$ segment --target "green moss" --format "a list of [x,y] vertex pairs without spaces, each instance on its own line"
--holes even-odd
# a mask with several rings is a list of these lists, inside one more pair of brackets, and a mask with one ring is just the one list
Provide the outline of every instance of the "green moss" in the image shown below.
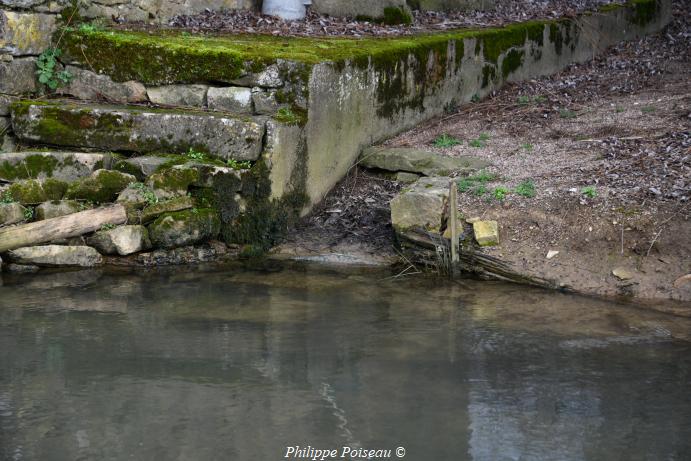
[[660,0],[631,0],[628,5],[633,8],[632,22],[640,26],[645,26],[656,20],[660,7]]
[[389,25],[399,25],[403,24],[408,25],[413,23],[413,19],[410,13],[401,7],[385,7],[383,13],[382,23]]
[[24,205],[32,205],[41,203],[46,201],[57,200],[61,200],[65,194],[67,187],[67,183],[51,178],[42,181],[31,179],[18,181],[14,183],[8,188],[6,193],[16,201]]
[[148,228],[152,242],[156,247],[163,248],[172,248],[187,245],[201,241],[215,238],[219,235],[220,229],[220,221],[216,210],[209,208],[203,209],[192,209],[161,214]]
[[496,79],[496,69],[494,65],[488,64],[484,64],[482,71],[482,88],[485,88]]
[[514,24],[498,29],[487,29],[476,33],[478,39],[476,51],[482,46],[483,53],[485,61],[497,64],[500,56],[512,48],[519,48],[524,46],[528,40],[533,41],[542,47],[544,40],[544,31],[545,25],[550,23],[543,21],[530,21],[528,22]]
[[71,199],[85,200],[96,203],[102,203],[114,201],[119,193],[127,187],[131,183],[136,179],[118,171],[100,170],[88,177],[81,179],[70,184],[66,194],[66,198]]
[[520,67],[523,63],[525,55],[525,51],[521,50],[511,49],[506,55],[502,61],[501,69],[504,79],[508,78],[509,75]]
[[171,168],[163,169],[149,177],[146,184],[154,190],[162,190],[174,193],[185,193],[190,185],[199,180],[199,172],[197,168],[191,167],[186,167],[182,168]]
[[564,39],[562,31],[559,23],[556,22],[549,25],[549,34],[550,42],[554,45],[555,49],[557,55],[561,55],[562,53]]
[[2,160],[2,154],[0,154],[0,178],[11,180],[36,178],[42,176],[47,177],[51,177],[55,168],[59,163],[55,157],[42,155],[38,154],[25,157],[22,161],[15,164]]

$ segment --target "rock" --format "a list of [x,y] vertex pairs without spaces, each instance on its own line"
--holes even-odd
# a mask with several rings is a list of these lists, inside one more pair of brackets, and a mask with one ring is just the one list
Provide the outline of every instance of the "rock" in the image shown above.
[[420,179],[420,175],[414,173],[404,172],[397,172],[394,179],[398,182],[404,184],[411,184],[415,182],[419,179]]
[[674,285],[675,288],[680,289],[684,287],[691,287],[691,274],[687,274],[685,275],[680,277],[675,280]]
[[278,102],[276,92],[274,91],[265,91],[259,88],[252,89],[252,100],[255,113],[262,115],[274,115],[282,107],[287,107],[287,105]]
[[129,210],[140,209],[148,205],[155,203],[157,199],[152,189],[141,183],[131,183],[117,196],[116,203],[121,203]]
[[4,193],[12,199],[24,205],[35,205],[47,201],[58,200],[62,199],[68,187],[67,183],[51,178],[40,180],[31,179],[18,181],[10,185]]
[[134,175],[139,180],[144,180],[153,174],[164,164],[171,161],[171,157],[159,156],[147,156],[149,155],[125,159],[118,162],[114,165],[114,169],[123,172]]
[[241,116],[235,117],[224,114],[194,111],[115,107],[77,104],[20,101],[11,105],[12,121],[14,133],[21,140],[55,145],[80,146],[111,151],[123,151],[144,153],[157,152],[186,152],[193,148],[198,151],[210,153],[217,158],[254,161],[258,159],[262,151],[266,124],[266,118]]
[[170,213],[166,213],[160,216],[149,226],[150,237],[153,245],[157,248],[170,249],[194,244],[206,240],[215,238],[220,233],[220,220],[215,210],[211,209],[194,209]]
[[159,105],[185,107],[204,107],[206,103],[207,91],[209,87],[205,85],[169,85],[165,86],[150,88],[147,91],[148,97],[151,102]]
[[249,73],[242,77],[231,82],[232,84],[240,86],[250,87],[273,88],[279,88],[283,86],[284,82],[280,76],[280,72],[277,65],[273,64],[258,73]]
[[38,84],[35,73],[36,69],[36,58],[15,58],[8,62],[0,62],[0,93],[8,95],[20,95],[35,92],[38,88]]
[[473,223],[473,229],[477,243],[481,246],[494,246],[499,244],[499,234],[498,223],[495,221],[477,221]]
[[88,177],[70,184],[66,194],[66,198],[87,200],[96,203],[102,203],[114,201],[119,193],[125,189],[131,183],[136,182],[136,178],[132,175],[112,170],[97,170]]
[[417,173],[427,176],[444,176],[454,172],[468,173],[488,167],[490,163],[483,159],[471,156],[451,157],[421,149],[411,148],[397,148],[374,147],[364,150],[360,157],[359,164],[364,167],[396,172],[401,171],[412,173]]
[[7,272],[20,274],[23,273],[25,274],[38,272],[41,269],[35,265],[28,265],[9,263],[11,264],[5,264],[3,270]]
[[247,170],[238,170],[234,168],[205,163],[189,162],[187,164],[174,166],[173,169],[185,170],[190,168],[197,171],[197,179],[190,184],[196,187],[215,187],[222,176],[225,182],[224,185],[228,192],[239,192],[242,186],[241,179],[241,172]]
[[51,46],[51,40],[56,28],[56,16],[47,14],[20,13],[11,11],[0,10],[0,53],[8,53],[15,56],[38,55]]
[[207,243],[195,246],[189,246],[167,250],[158,250],[148,253],[142,253],[136,256],[136,263],[145,266],[182,265],[187,265],[215,261],[226,258],[230,255],[225,245],[222,242],[212,241]]
[[17,100],[17,98],[12,96],[0,94],[0,116],[6,116],[10,115],[10,110],[9,108],[11,104]]
[[226,111],[239,114],[253,114],[253,109],[252,92],[249,88],[239,87],[235,87],[215,88],[213,87],[208,89],[207,98],[208,108],[213,110]]
[[[451,240],[451,230],[450,219],[443,234],[443,238]],[[462,233],[463,235],[463,230],[464,228],[462,220],[461,221],[458,217],[457,226],[457,231],[460,238]]]
[[391,201],[391,216],[393,226],[396,232],[403,233],[407,230],[414,227],[437,233],[441,231],[447,204],[449,191],[448,178],[422,178],[413,184],[411,188],[403,191]]
[[25,213],[27,213],[27,209],[20,204],[15,202],[11,203],[0,203],[0,226],[15,224],[26,220]]
[[186,195],[189,186],[199,180],[199,171],[195,168],[184,165],[179,165],[176,167],[166,169],[150,176],[146,181],[146,185],[153,190],[156,197],[160,200],[164,200],[178,196]]
[[617,267],[612,271],[612,275],[613,275],[617,278],[624,281],[627,280],[634,278],[635,274],[631,271],[628,269],[624,267]]
[[181,196],[157,203],[147,207],[141,212],[140,219],[141,223],[146,224],[156,219],[162,214],[172,212],[181,211],[193,208],[194,202],[192,198],[188,196]]
[[66,71],[72,75],[72,80],[67,86],[61,87],[56,90],[56,94],[69,95],[82,100],[93,101],[103,100],[112,103],[125,104],[130,103],[147,102],[147,97],[146,88],[141,83],[133,81],[128,81],[121,83],[113,81],[109,76],[99,74],[72,66],[67,66]]
[[87,244],[97,249],[100,253],[109,255],[116,254],[124,256],[142,251],[150,248],[151,246],[147,229],[143,226],[139,225],[126,225],[117,227],[113,229],[96,232],[93,236],[87,239]]
[[559,254],[559,251],[551,250],[547,253],[546,257],[548,260],[553,258]]
[[78,212],[88,208],[90,208],[84,204],[73,200],[63,200],[59,201],[50,201],[42,203],[35,208],[35,218],[37,221],[59,217]]
[[44,179],[50,177],[64,181],[69,182],[88,176],[95,171],[102,168],[110,168],[112,158],[110,154],[57,152],[13,152],[0,154],[0,178],[8,180],[27,179]]
[[8,251],[7,254],[9,260],[14,263],[28,265],[51,267],[68,266],[91,267],[102,264],[103,260],[102,256],[93,248],[86,246],[72,246],[47,245],[43,246],[26,247]]

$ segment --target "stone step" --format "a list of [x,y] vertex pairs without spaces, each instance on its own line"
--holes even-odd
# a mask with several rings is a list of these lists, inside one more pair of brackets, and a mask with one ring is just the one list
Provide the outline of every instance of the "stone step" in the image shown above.
[[53,178],[69,182],[88,176],[98,169],[110,169],[113,162],[113,156],[108,153],[58,152],[24,151],[20,152],[0,153],[0,179],[11,181],[26,179],[40,179]]
[[184,153],[191,149],[223,159],[256,161],[262,151],[266,117],[245,117],[215,114],[198,111],[151,109],[143,107],[76,104],[65,101],[43,102],[24,100],[12,104],[10,108],[14,133],[22,141],[52,145],[93,148],[101,150],[146,153],[158,152],[167,153]]

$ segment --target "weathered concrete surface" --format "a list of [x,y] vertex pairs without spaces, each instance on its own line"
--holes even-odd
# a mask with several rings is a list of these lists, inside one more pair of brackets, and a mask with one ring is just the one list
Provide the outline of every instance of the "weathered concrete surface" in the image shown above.
[[12,180],[33,178],[38,179],[44,179],[50,177],[69,182],[89,175],[95,171],[102,168],[110,169],[112,158],[111,154],[89,153],[54,152],[40,152],[31,151],[27,152],[0,153],[0,179]]
[[403,234],[412,227],[436,233],[441,233],[449,195],[449,178],[443,177],[434,177],[432,178],[422,178],[400,194],[391,201],[391,210],[392,224],[396,233]]
[[483,159],[470,156],[452,157],[421,149],[413,148],[401,148],[373,147],[364,150],[359,161],[359,165],[369,168],[374,168],[394,172],[402,172],[417,173],[427,176],[449,176],[452,172],[469,173],[491,166],[489,162]]
[[17,12],[0,10],[0,53],[8,53],[15,56],[30,55],[38,55],[51,45],[51,38],[56,29],[56,16],[48,14],[19,13]]
[[9,261],[19,264],[51,267],[68,266],[91,267],[102,264],[103,260],[102,256],[93,248],[86,246],[76,246],[46,245],[45,246],[25,247],[14,250],[10,250],[7,254]]
[[[440,44],[415,49],[393,62],[385,51],[367,60],[356,59],[341,63],[322,63],[314,66],[309,83],[309,110],[306,131],[308,156],[307,191],[313,204],[317,203],[349,170],[363,149],[444,113],[447,108],[484,96],[508,82],[524,80],[554,73],[573,63],[587,61],[613,44],[660,30],[670,21],[671,1],[659,0],[655,2],[613,9],[568,20],[556,21],[528,29],[501,29],[467,34]],[[652,17],[645,16],[652,6]]]
[[255,160],[260,156],[266,121],[262,118],[234,118],[206,113],[159,110],[153,111],[145,109],[88,105],[35,103],[21,102],[11,106],[13,128],[16,135],[22,140],[65,146],[81,146],[115,151],[152,152],[186,152],[190,149],[206,152],[222,159]]

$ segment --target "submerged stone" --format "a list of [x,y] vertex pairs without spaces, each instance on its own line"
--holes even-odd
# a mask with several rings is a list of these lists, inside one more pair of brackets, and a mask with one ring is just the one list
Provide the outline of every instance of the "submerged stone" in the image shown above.
[[225,159],[246,160],[257,160],[262,150],[262,143],[265,130],[265,120],[261,118],[237,118],[226,115],[190,111],[117,107],[20,101],[11,105],[14,132],[22,140],[65,146],[79,146],[107,150],[141,152],[186,152],[192,149]]
[[117,195],[131,183],[136,182],[136,178],[131,175],[117,171],[107,170],[97,170],[90,176],[70,184],[66,194],[66,198],[71,199],[78,199],[90,201],[96,203],[112,202],[116,199]]
[[416,173],[428,176],[447,176],[453,172],[470,173],[487,167],[491,164],[486,160],[476,157],[468,156],[452,157],[421,149],[411,148],[398,148],[372,147],[363,151],[359,162],[361,166],[395,172],[403,172]]
[[125,225],[113,229],[96,232],[93,236],[87,239],[87,244],[97,249],[100,253],[112,255],[116,254],[124,256],[148,249],[151,247],[148,231],[144,226],[138,225]]
[[91,267],[102,264],[103,260],[102,256],[93,248],[86,246],[74,246],[47,245],[43,246],[27,247],[12,250],[7,252],[8,258],[11,262],[18,264],[51,267],[68,266]]
[[207,240],[215,238],[220,232],[220,220],[216,211],[212,209],[193,209],[184,211],[163,214],[152,223],[149,227],[150,237],[153,245],[157,248],[170,249],[190,245]]

